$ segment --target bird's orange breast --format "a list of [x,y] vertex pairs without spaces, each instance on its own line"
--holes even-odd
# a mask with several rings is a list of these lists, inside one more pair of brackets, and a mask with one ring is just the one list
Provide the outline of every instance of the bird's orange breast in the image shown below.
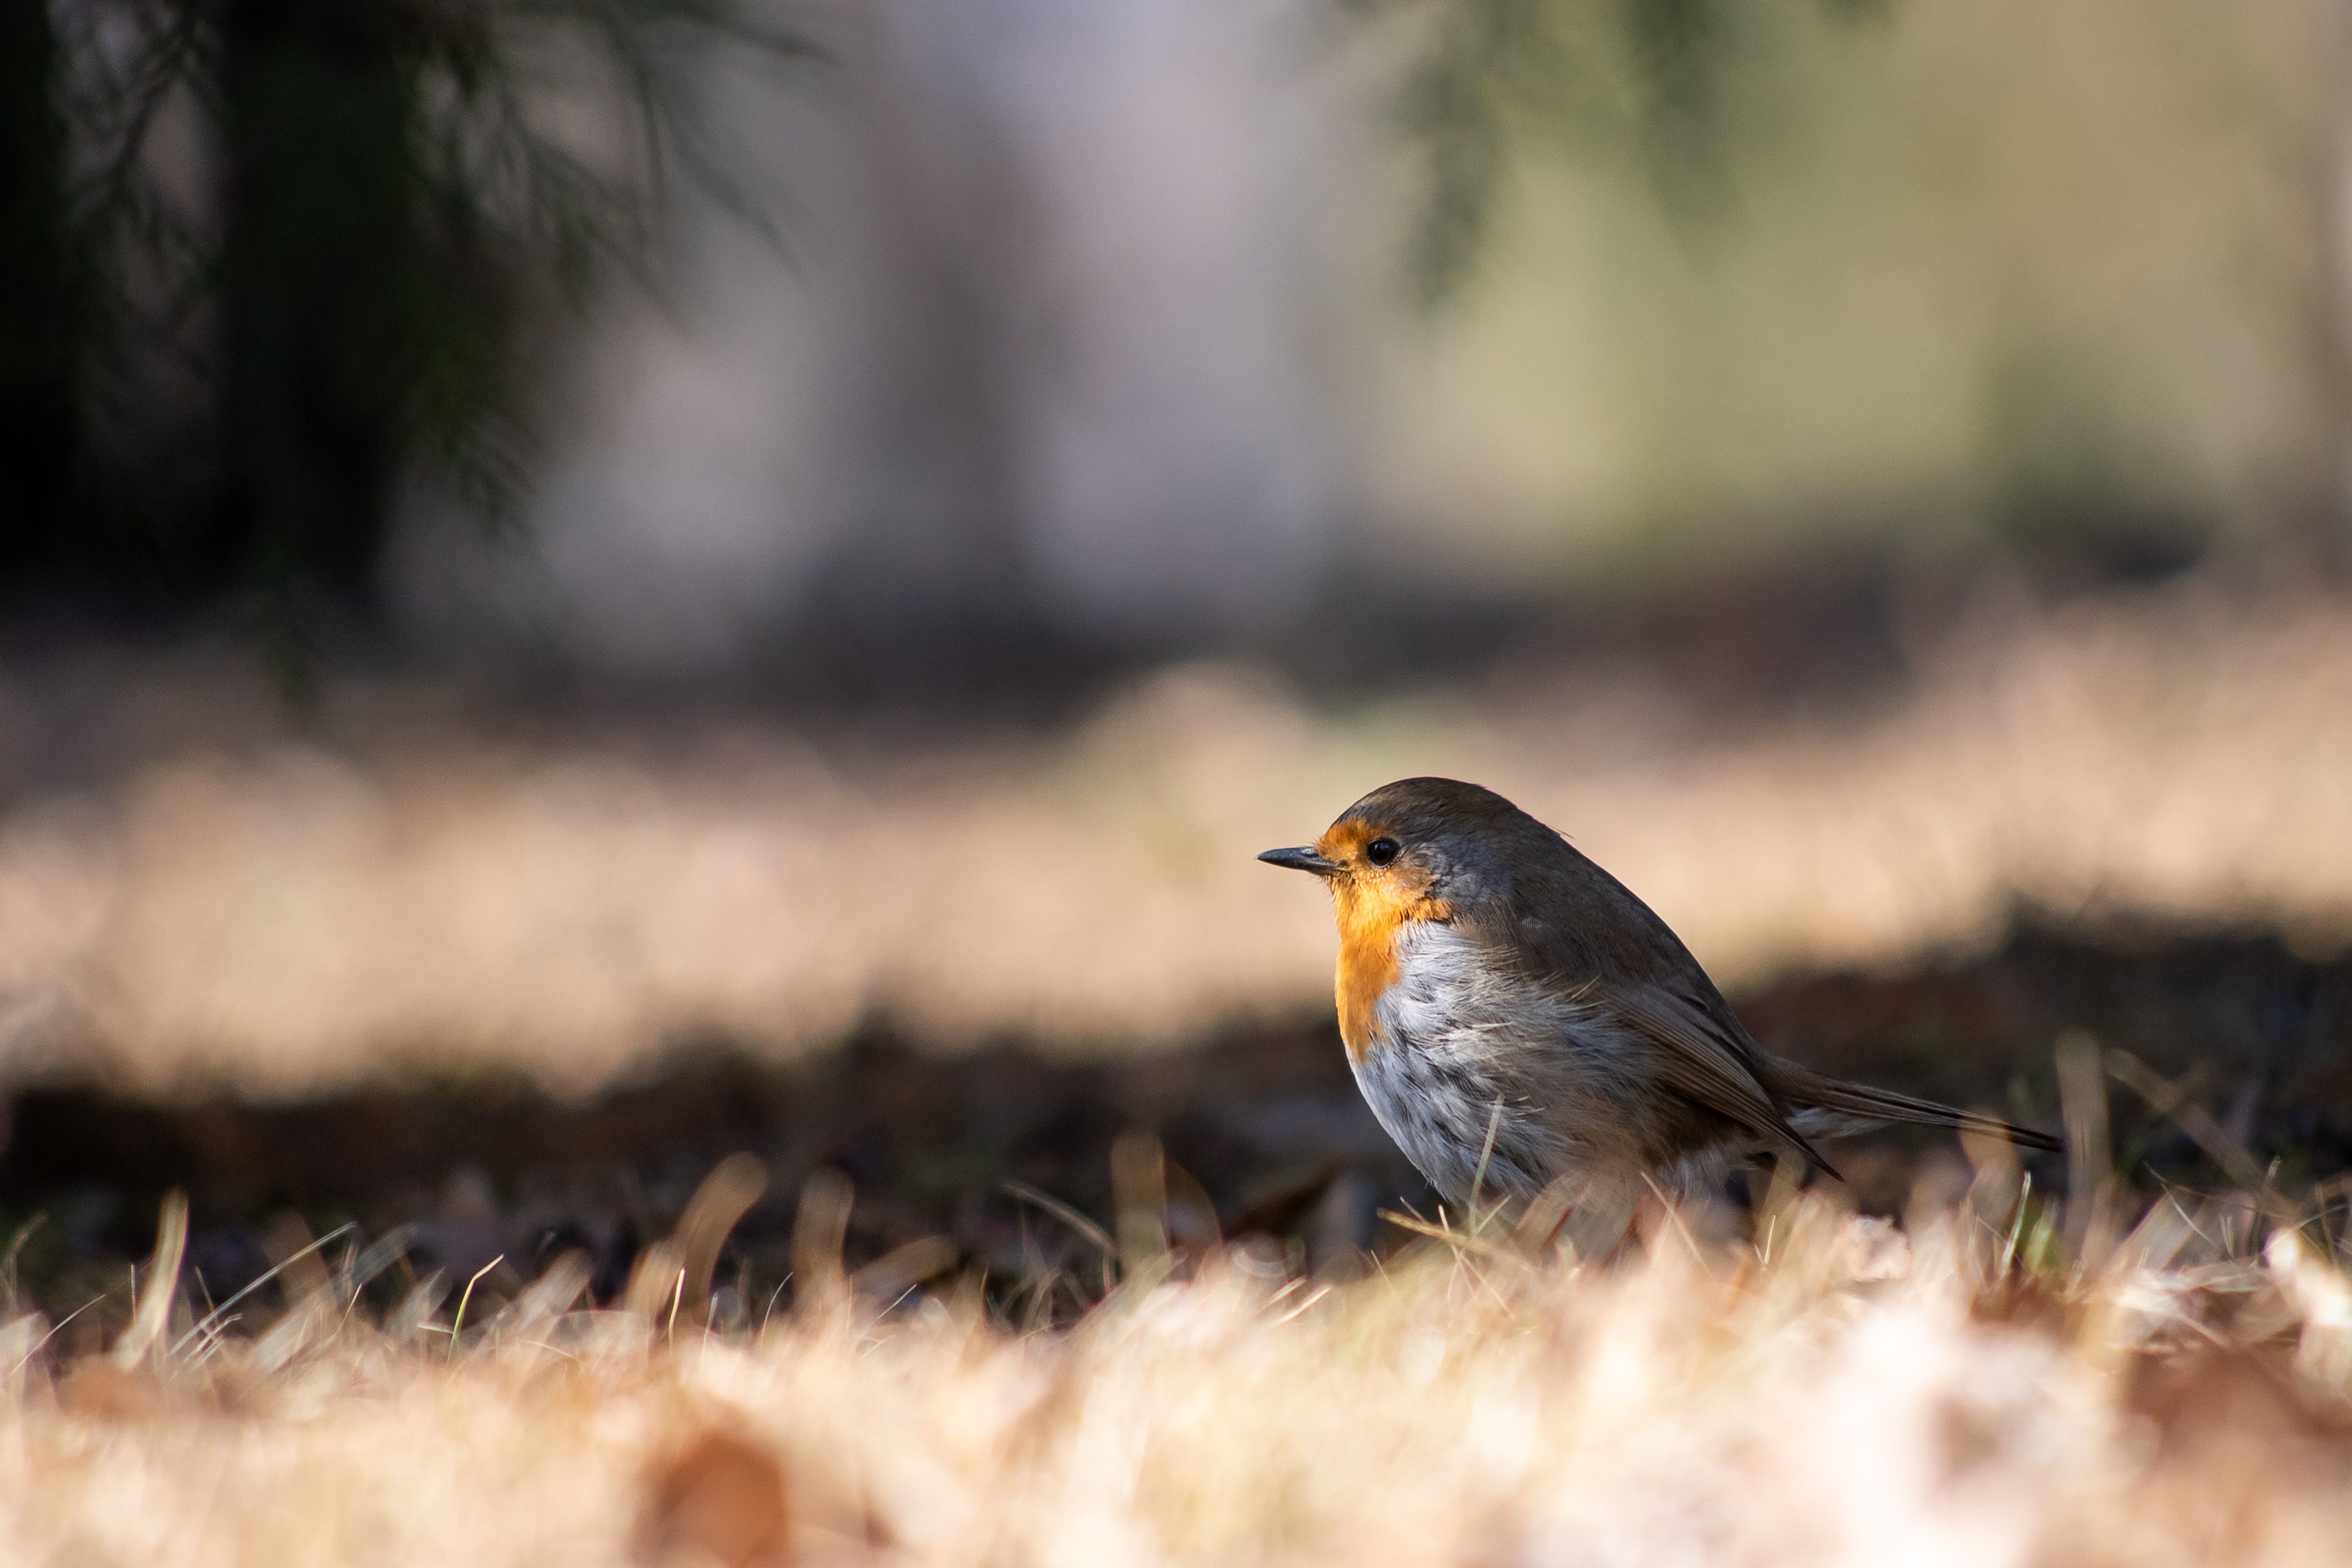
[[1334,886],[1335,908],[1340,939],[1335,982],[1335,998],[1341,1034],[1351,1058],[1360,1061],[1370,1044],[1376,1027],[1374,1008],[1382,994],[1400,978],[1395,938],[1402,928],[1413,921],[1450,920],[1454,911],[1447,904],[1383,879],[1365,885],[1350,881]]

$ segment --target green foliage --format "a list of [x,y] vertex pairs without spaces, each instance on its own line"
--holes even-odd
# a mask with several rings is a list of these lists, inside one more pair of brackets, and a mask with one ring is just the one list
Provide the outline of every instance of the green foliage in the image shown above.
[[1443,303],[1466,281],[1500,220],[1512,162],[1534,142],[1560,141],[1628,148],[1638,153],[1670,215],[1694,225],[1727,204],[1729,190],[1721,155],[1721,108],[1726,80],[1749,49],[1757,25],[1772,12],[1803,3],[1855,22],[1880,15],[1886,0],[1407,0],[1393,6],[1374,2],[1368,11],[1407,11],[1420,30],[1415,58],[1399,98],[1401,129],[1424,163],[1425,200],[1412,258],[1411,276],[1424,304]]
[[282,627],[291,605],[319,592],[363,603],[380,554],[394,483],[412,464],[431,464],[493,518],[509,516],[521,482],[524,436],[514,374],[523,324],[542,295],[578,302],[615,270],[646,276],[675,172],[758,222],[682,75],[698,47],[734,46],[783,60],[814,57],[807,39],[744,21],[721,0],[94,0],[65,8],[10,7],[0,180],[8,238],[0,253],[1,396],[47,419],[37,437],[16,421],[3,482],[13,500],[0,564],[11,586],[128,580],[175,605],[259,595]]
[[1563,62],[1552,34],[1549,0],[1464,0],[1444,6],[1430,18],[1431,44],[1406,82],[1400,107],[1404,129],[1428,158],[1428,200],[1412,260],[1412,275],[1424,303],[1435,303],[1465,278],[1492,224],[1510,142],[1505,121],[1508,100],[1524,97],[1557,80]]

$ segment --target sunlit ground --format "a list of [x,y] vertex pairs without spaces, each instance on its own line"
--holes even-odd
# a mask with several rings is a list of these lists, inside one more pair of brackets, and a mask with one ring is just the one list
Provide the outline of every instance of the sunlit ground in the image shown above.
[[1307,839],[1359,794],[1398,775],[1433,772],[1485,782],[1559,827],[1655,906],[1728,987],[1821,969],[1888,967],[1991,944],[2021,902],[2065,922],[2124,912],[2273,928],[2317,955],[2352,938],[2352,606],[2319,595],[2235,595],[2194,583],[2043,609],[1995,595],[1906,648],[1891,679],[1681,683],[1636,654],[1509,661],[1491,675],[1311,706],[1265,670],[1227,663],[1162,669],[1058,726],[907,720],[860,727],[761,717],[749,706],[558,719],[411,681],[337,686],[305,735],[263,682],[228,661],[19,670],[0,689],[12,773],[0,827],[0,971],[7,1075],[290,1094],[341,1087],[395,1065],[512,1068],[580,1092],[686,1038],[789,1059],[878,1020],[927,1050],[1011,1039],[1057,1054],[1179,1048],[1221,1028],[1311,1018],[1326,1006],[1332,939],[1318,889],[1254,862],[1256,850]]
[[[244,1321],[151,1290],[141,1326],[57,1382],[19,1372],[0,1397],[0,1514],[16,1560],[30,1563],[2160,1563],[2339,1562],[2352,1495],[2352,1291],[2328,1258],[2330,1225],[2274,1197],[2163,1202],[2120,1239],[2086,1197],[2065,1208],[2021,1206],[2013,1170],[1992,1163],[1950,1209],[1922,1206],[1906,1234],[1808,1198],[1770,1209],[1755,1245],[1702,1241],[1677,1216],[1652,1215],[1643,1262],[1529,1261],[1507,1236],[1435,1244],[1351,1285],[1287,1282],[1262,1251],[1160,1252],[1149,1212],[1121,1218],[1126,1283],[1068,1333],[1031,1333],[981,1316],[970,1289],[890,1304],[804,1244],[792,1308],[707,1330],[675,1307],[676,1253],[650,1254],[624,1305],[571,1312],[585,1271],[560,1262],[530,1290],[449,1317],[446,1279],[383,1297],[355,1244]],[[42,1327],[33,1319],[5,1329],[15,1363]],[[2248,1228],[2273,1203],[2281,1221],[2263,1243]]]

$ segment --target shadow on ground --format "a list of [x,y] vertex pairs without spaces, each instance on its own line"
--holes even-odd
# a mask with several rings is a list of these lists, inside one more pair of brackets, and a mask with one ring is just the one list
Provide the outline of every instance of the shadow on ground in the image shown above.
[[[141,1103],[83,1086],[30,1089],[15,1096],[0,1172],[0,1203],[16,1239],[6,1264],[24,1298],[58,1318],[120,1288],[152,1244],[158,1199],[174,1186],[191,1195],[196,1295],[218,1300],[258,1277],[294,1243],[349,1221],[370,1237],[413,1226],[407,1267],[510,1289],[562,1250],[586,1251],[602,1297],[619,1291],[640,1248],[669,1232],[698,1181],[725,1154],[749,1150],[768,1167],[768,1192],[735,1232],[722,1273],[748,1297],[784,1284],[796,1195],[812,1172],[830,1166],[855,1184],[846,1257],[853,1268],[923,1241],[927,1258],[1009,1279],[1090,1266],[1087,1218],[1109,1226],[1114,1141],[1140,1128],[1166,1149],[1171,1214],[1200,1231],[1262,1235],[1285,1268],[1328,1271],[1402,1237],[1377,1212],[1434,1202],[1361,1105],[1333,1028],[1320,1022],[1215,1039],[1187,1054],[1074,1064],[1046,1061],[1013,1045],[941,1059],[874,1029],[823,1058],[788,1067],[755,1064],[713,1042],[678,1051],[664,1070],[583,1103],[562,1103],[519,1081],[446,1081],[283,1105]],[[2074,932],[2025,918],[1997,952],[1893,976],[1836,975],[1794,980],[1737,1000],[1764,1046],[1830,1070],[2057,1128],[2053,1046],[2072,1030],[2133,1056],[2211,1114],[2224,1134],[2291,1179],[2327,1176],[2352,1162],[2352,957],[2313,962],[2268,935],[2146,927]],[[1957,1163],[1948,1138],[1899,1131],[1843,1145],[1837,1158],[1864,1208],[1898,1213],[1921,1173]],[[2112,1089],[2116,1154],[2144,1183],[2212,1179],[2208,1152],[2132,1090]],[[100,1300],[72,1332],[103,1336],[112,1303]]]

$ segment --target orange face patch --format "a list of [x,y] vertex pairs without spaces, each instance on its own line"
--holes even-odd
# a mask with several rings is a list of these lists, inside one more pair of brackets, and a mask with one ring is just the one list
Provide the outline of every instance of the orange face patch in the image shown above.
[[1330,879],[1340,942],[1335,979],[1335,998],[1343,1039],[1352,1059],[1361,1060],[1372,1039],[1376,1000],[1399,978],[1393,941],[1400,927],[1416,921],[1448,921],[1454,912],[1448,904],[1427,896],[1428,872],[1403,860],[1387,868],[1374,867],[1362,857],[1363,846],[1381,835],[1378,829],[1354,821],[1335,824],[1317,843],[1317,853],[1348,868]]

